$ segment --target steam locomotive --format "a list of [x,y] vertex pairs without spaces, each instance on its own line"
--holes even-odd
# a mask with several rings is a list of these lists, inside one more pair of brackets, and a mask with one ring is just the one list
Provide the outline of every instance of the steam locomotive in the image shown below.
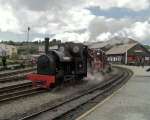
[[53,87],[60,84],[65,80],[80,80],[87,76],[87,59],[88,53],[87,46],[80,43],[74,43],[70,42],[66,43],[62,43],[59,45],[57,50],[49,50],[49,38],[45,38],[45,54],[42,55],[38,57],[37,62],[37,73],[35,74],[32,73],[32,74],[27,75],[27,79],[32,81],[33,86],[39,86],[44,88],[48,88]]

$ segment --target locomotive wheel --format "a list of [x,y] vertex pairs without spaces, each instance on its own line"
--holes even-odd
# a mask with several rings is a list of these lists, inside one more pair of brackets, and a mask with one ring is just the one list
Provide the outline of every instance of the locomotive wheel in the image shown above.
[[82,75],[78,75],[77,77],[76,75],[76,80],[80,81],[83,80],[83,76]]
[[64,74],[63,70],[59,70],[57,74],[56,75],[56,85],[60,85],[63,84],[64,80]]
[[63,84],[64,80],[63,78],[59,78],[56,80],[56,84],[55,85],[61,86],[59,85]]
[[55,88],[56,87],[56,83],[52,83],[49,88]]

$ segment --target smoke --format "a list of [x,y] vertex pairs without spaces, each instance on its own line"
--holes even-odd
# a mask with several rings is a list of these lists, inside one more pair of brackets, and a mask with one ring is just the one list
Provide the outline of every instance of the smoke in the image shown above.
[[88,74],[86,78],[85,79],[85,80],[98,81],[103,81],[104,80],[104,76],[101,74],[100,73],[100,72],[95,73],[97,72],[94,73],[88,72]]

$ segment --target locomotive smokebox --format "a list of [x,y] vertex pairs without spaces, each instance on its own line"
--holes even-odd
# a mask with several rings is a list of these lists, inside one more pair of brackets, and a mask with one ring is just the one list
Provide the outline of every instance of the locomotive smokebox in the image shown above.
[[45,39],[45,53],[48,54],[49,46],[49,38],[47,36]]

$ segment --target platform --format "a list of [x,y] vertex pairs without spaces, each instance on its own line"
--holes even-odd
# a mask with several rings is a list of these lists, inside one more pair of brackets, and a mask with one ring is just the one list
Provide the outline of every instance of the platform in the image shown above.
[[102,102],[97,105],[93,108],[75,120],[150,120],[150,77],[150,72],[146,72],[145,70],[149,67],[141,68],[143,67],[124,66],[133,70],[135,74],[134,75],[124,86],[112,95]]

